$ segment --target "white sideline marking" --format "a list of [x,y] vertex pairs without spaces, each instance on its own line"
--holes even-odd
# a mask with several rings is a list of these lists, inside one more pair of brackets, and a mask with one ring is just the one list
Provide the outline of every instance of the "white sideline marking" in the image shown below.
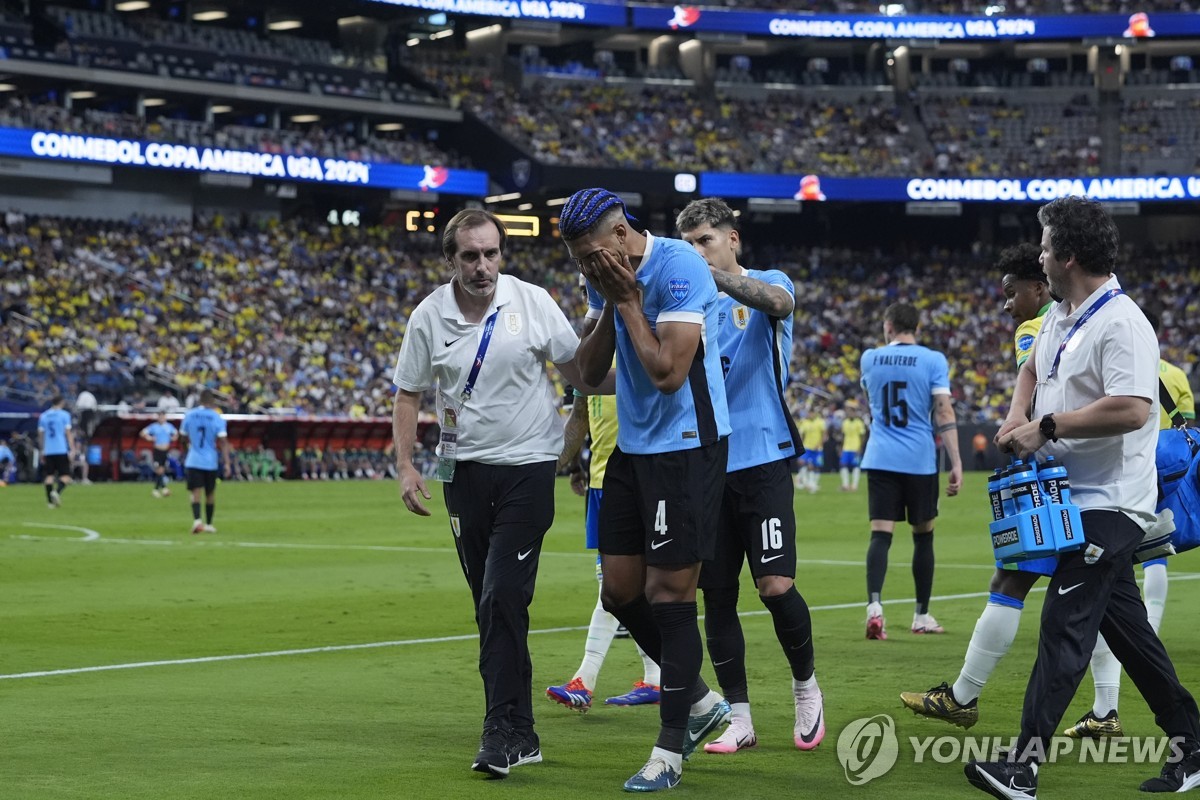
[[[0,675],[0,680],[32,678],[154,667],[208,663],[427,644],[477,640],[477,633],[453,636],[304,648],[244,654],[235,654],[27,672]],[[85,536],[74,538],[13,534],[10,538],[34,541],[89,542],[167,546],[189,543],[194,545],[282,549],[356,550],[443,553],[456,552],[450,548],[292,543],[264,543],[204,540],[158,540],[102,537],[100,533],[90,529],[74,526],[24,522],[22,526],[29,527],[81,531]],[[811,559],[799,559],[798,564],[862,567],[862,561]],[[856,602],[811,606],[809,611],[826,611],[862,608],[863,602]],[[931,601],[975,599],[989,596],[990,592],[975,592],[931,597]],[[528,631],[532,635],[587,631],[589,626],[573,626]],[[1193,580],[1200,578],[1200,573],[1169,573],[1169,581]],[[939,564],[940,567],[994,570],[993,565],[971,565]],[[573,557],[591,556],[587,553],[545,552],[541,554]],[[883,605],[912,604],[916,599],[883,600]],[[770,613],[764,609],[739,613],[740,617],[761,616]],[[1045,593],[1046,587],[1034,587],[1031,591]]]
[[[345,651],[476,640],[479,634],[465,634],[452,636],[344,645],[326,646],[245,654],[237,654],[73,668],[0,675],[1,680],[43,677],[141,668],[218,662]],[[588,626],[573,626],[528,631],[530,635],[537,635],[584,631],[588,630]],[[854,602],[810,607],[810,611],[827,611],[863,607],[863,602]],[[986,597],[988,592],[932,597],[933,601]],[[898,604],[913,604],[916,599],[883,600],[885,605]],[[769,614],[766,609],[739,613],[739,616],[757,616]],[[1033,591],[1045,591],[1044,587],[1035,587]]]
[[[464,634],[454,636],[315,647],[254,653],[222,655],[192,658],[37,671],[11,674],[0,674],[0,680],[23,679],[153,667],[198,664],[323,653],[477,640],[478,634]],[[811,612],[862,608],[865,603],[857,602],[810,606]],[[976,592],[931,597],[931,601],[975,599],[989,596],[989,592]],[[588,630],[588,626],[572,626],[528,631],[530,635],[538,635],[584,631]],[[1168,576],[1171,581],[1192,580],[1200,578],[1200,573],[1182,573]],[[884,600],[882,605],[914,604],[915,598]],[[738,613],[740,617],[759,616],[769,614],[766,609]],[[1037,586],[1030,591],[1044,593],[1047,587]]]

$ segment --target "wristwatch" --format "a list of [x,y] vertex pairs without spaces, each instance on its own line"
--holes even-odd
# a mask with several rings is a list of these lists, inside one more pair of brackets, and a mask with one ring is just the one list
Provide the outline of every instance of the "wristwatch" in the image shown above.
[[1057,442],[1056,429],[1056,422],[1052,414],[1046,414],[1041,419],[1039,425],[1039,429],[1042,435],[1051,441]]

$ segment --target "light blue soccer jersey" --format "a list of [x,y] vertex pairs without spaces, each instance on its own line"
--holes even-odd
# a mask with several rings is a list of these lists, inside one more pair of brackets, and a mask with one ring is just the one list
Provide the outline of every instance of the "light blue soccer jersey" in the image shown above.
[[861,359],[862,385],[868,397],[872,419],[871,433],[862,463],[862,468],[903,472],[916,475],[935,474],[937,466],[932,420],[933,394],[949,394],[948,363],[943,354],[920,345],[896,343],[865,351]]
[[166,449],[170,445],[175,434],[175,429],[170,423],[164,422],[155,422],[145,428],[145,433],[149,434],[153,439],[154,444],[157,449]]
[[[614,314],[617,352],[617,375],[618,447],[626,454],[655,454],[696,448],[714,443],[731,432],[720,359],[717,290],[706,262],[692,246],[680,240],[647,235],[647,251],[635,276],[643,295],[643,311],[652,329],[662,322],[691,322],[701,325],[700,341],[686,380],[678,391],[666,395],[656,388],[642,366],[620,313]],[[589,287],[589,317],[604,306],[602,299]]]
[[70,451],[68,440],[68,432],[71,428],[72,419],[70,413],[64,409],[52,408],[40,414],[38,425],[39,430],[44,432],[43,454],[47,456],[60,455],[67,455]]
[[[731,472],[796,456],[796,448],[783,395],[788,381],[788,368],[792,351],[792,315],[780,319],[750,308],[730,296],[721,294],[718,299],[720,348],[731,428],[727,470]],[[791,280],[780,270],[744,270],[745,276],[784,288],[794,299],[794,288]]]
[[217,439],[226,435],[226,423],[219,413],[206,407],[196,407],[187,413],[181,425],[181,432],[188,437],[188,452],[184,463],[185,468],[215,471],[219,466],[219,455]]

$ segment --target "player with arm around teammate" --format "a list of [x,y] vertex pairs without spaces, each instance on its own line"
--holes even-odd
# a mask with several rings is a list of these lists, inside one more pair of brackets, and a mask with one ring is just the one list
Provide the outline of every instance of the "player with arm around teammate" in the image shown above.
[[704,256],[720,293],[720,343],[731,429],[727,469],[714,557],[704,562],[699,583],[704,595],[706,633],[710,658],[732,712],[730,726],[717,739],[705,745],[706,753],[733,753],[758,743],[750,714],[745,657],[745,641],[737,610],[742,563],[748,559],[759,597],[772,616],[776,635],[790,666],[796,717],[793,742],[801,750],[813,750],[824,738],[823,699],[815,677],[811,616],[806,602],[795,587],[796,557],[796,526],[789,463],[797,454],[798,436],[784,397],[791,355],[794,288],[790,279],[780,270],[748,270],[739,264],[741,240],[733,210],[721,199],[709,198],[691,202],[676,218],[682,236]]

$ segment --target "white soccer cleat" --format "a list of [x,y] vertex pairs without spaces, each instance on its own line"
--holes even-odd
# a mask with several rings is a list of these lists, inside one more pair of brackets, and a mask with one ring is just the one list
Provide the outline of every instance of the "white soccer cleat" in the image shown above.
[[706,753],[723,754],[731,754],[739,750],[753,748],[758,744],[752,724],[749,720],[734,716],[726,729],[717,739],[705,744],[703,749]]
[[800,689],[793,680],[796,720],[794,730],[794,739],[796,747],[801,750],[813,750],[820,744],[825,735],[825,724],[823,712],[823,694],[816,685],[809,689]]
[[171,496],[170,488],[164,486],[160,491],[160,494],[163,498]]
[[158,499],[162,497],[160,490],[156,489],[152,490],[152,496],[156,499]]
[[204,532],[205,527],[204,523],[200,520],[195,520],[191,529],[191,534],[198,534]]
[[59,492],[52,490],[50,494],[50,503],[51,507],[59,507],[61,504],[61,498]]
[[933,634],[941,634],[945,631],[931,614],[914,614],[911,632],[918,635]]
[[205,533],[217,533],[217,528],[210,524],[204,524],[202,531]]

